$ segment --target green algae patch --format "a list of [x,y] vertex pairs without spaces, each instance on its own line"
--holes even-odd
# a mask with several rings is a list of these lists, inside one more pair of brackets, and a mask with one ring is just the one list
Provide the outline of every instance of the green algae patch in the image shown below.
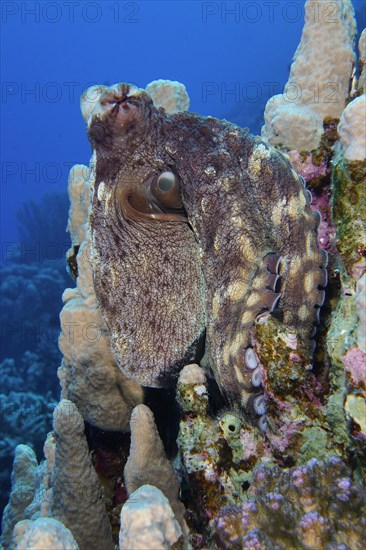
[[362,396],[348,395],[345,405],[345,408],[347,412],[353,420],[355,422],[360,426],[362,433],[366,435],[366,403],[364,397]]
[[312,427],[308,428],[305,428],[302,433],[303,443],[301,447],[301,453],[302,461],[306,462],[307,461],[313,458],[321,459],[325,459],[328,454],[327,448],[328,444],[328,436],[326,431],[319,427]]
[[333,217],[337,233],[337,246],[343,257],[348,273],[352,276],[352,267],[366,256],[366,246],[365,242],[366,228],[366,160],[360,161],[348,161],[343,159],[339,153],[334,160],[334,166],[332,176],[333,197],[332,198],[332,209]]
[[343,407],[345,396],[345,390],[340,390],[329,397],[326,407],[326,415],[328,423],[332,433],[332,441],[346,448],[348,445],[349,439],[348,428],[348,424]]
[[264,316],[259,318],[256,324],[256,337],[259,347],[260,357],[266,371],[267,381],[272,391],[276,394],[285,397],[293,394],[297,394],[304,386],[309,374],[310,358],[307,350],[303,343],[295,331],[287,328],[271,316]]

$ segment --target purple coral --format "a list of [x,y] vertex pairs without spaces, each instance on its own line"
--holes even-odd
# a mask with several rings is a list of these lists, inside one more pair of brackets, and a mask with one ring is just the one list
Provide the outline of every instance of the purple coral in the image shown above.
[[[339,457],[333,456],[324,461],[313,459],[301,466],[282,470],[278,467],[258,466],[253,473],[253,480],[247,495],[251,500],[236,508],[222,509],[214,522],[216,530],[216,539],[221,547],[228,547],[233,528],[240,529],[242,548],[266,549],[271,548],[339,548],[346,541],[351,548],[361,548],[366,524],[366,503],[364,489],[350,478],[350,471]],[[241,521],[235,518],[235,514],[241,517]]]

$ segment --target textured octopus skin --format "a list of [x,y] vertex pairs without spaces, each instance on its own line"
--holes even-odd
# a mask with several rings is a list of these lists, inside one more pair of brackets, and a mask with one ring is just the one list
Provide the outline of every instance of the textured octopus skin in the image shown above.
[[[326,281],[326,254],[318,248],[317,233],[320,217],[310,209],[311,198],[302,181],[282,154],[234,124],[185,112],[168,116],[163,109],[156,109],[147,93],[129,84],[121,84],[103,89],[88,122],[88,136],[96,155],[96,176],[91,219],[95,291],[104,317],[112,334],[112,345],[120,368],[129,377],[145,386],[162,387],[172,384],[182,365],[194,359],[205,334],[205,362],[212,370],[222,392],[233,406],[248,407],[258,391],[258,382],[254,379],[255,361],[246,361],[250,347],[250,332],[258,314],[277,308],[285,325],[295,328],[310,345],[323,300]],[[167,171],[179,182],[178,192],[185,209],[169,209],[151,201],[151,181]]]

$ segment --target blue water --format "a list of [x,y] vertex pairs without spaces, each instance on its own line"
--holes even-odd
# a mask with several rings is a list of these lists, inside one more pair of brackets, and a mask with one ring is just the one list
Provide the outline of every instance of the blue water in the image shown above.
[[[263,0],[252,2],[147,1],[127,2],[122,1],[82,2],[1,2],[2,18],[2,183],[1,188],[2,210],[2,243],[18,240],[16,213],[23,200],[40,197],[44,192],[66,190],[68,169],[75,163],[88,163],[90,150],[79,108],[79,98],[85,88],[94,83],[111,84],[122,81],[133,82],[144,88],[150,81],[161,78],[181,81],[186,85],[191,101],[191,110],[200,114],[223,117],[259,132],[264,104],[271,94],[270,86],[280,91],[287,78],[291,58],[300,39],[303,22],[303,0],[273,3]],[[7,253],[13,249],[7,245]]]
[[[157,78],[179,80],[186,85],[191,101],[191,111],[226,118],[242,126],[249,126],[253,133],[259,133],[262,121],[263,107],[270,96],[281,91],[287,78],[292,56],[300,39],[303,24],[304,0],[260,0],[236,2],[166,1],[107,1],[97,2],[32,2],[1,1],[2,36],[1,41],[2,94],[1,152],[2,162],[1,197],[1,218],[2,244],[19,239],[15,214],[23,200],[40,197],[44,192],[65,190],[69,167],[78,162],[87,163],[91,154],[79,108],[79,98],[83,90],[91,83],[111,84],[121,81],[131,81],[142,87]],[[361,12],[366,0],[355,0],[355,5],[364,24],[366,16]]]

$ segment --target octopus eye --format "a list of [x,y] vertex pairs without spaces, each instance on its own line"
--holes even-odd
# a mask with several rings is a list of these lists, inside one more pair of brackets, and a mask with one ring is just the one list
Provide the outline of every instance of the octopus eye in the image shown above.
[[133,189],[121,189],[116,193],[117,201],[122,210],[124,217],[131,218],[137,220],[152,220],[169,221],[188,222],[181,197],[179,179],[175,174],[169,171],[165,171],[158,175],[150,177],[143,185],[134,187]]
[[174,173],[167,171],[165,171],[151,183],[151,192],[153,197],[159,206],[160,206],[164,209],[171,210],[179,210],[183,209],[183,205],[180,192],[179,178]]
[[177,184],[177,179],[173,173],[166,171],[168,172],[163,172],[159,177],[157,181],[158,188],[163,192],[166,192],[171,190],[173,186]]

